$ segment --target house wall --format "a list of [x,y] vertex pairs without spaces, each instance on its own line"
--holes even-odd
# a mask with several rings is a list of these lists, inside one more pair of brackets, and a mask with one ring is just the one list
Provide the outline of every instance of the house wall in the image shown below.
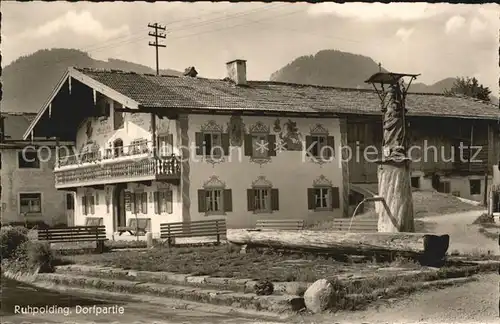
[[[154,182],[150,185],[143,185],[135,183],[128,183],[125,190],[132,193],[137,191],[148,192],[147,214],[140,213],[136,215],[130,210],[126,210],[126,224],[128,224],[129,220],[135,218],[149,218],[151,223],[151,230],[154,238],[160,237],[160,224],[165,223],[178,222],[182,222],[182,209],[180,191],[180,187],[168,184],[162,184]],[[106,185],[103,190],[91,188],[78,188],[76,193],[75,216],[75,225],[85,225],[87,217],[102,217],[106,230],[106,235],[108,239],[126,239],[130,237],[129,232],[123,233],[120,237],[116,231],[116,227],[114,211],[115,205],[113,200],[113,196],[116,185]],[[164,188],[168,187],[172,190],[173,196],[173,202],[172,213],[155,213],[153,194],[159,187]],[[85,215],[82,203],[82,195],[93,195],[95,203],[94,214],[89,213]],[[107,201],[109,201],[109,208]]]
[[[293,151],[277,152],[268,163],[261,164],[250,162],[250,157],[244,155],[244,144],[235,139],[231,138],[230,155],[225,157],[221,163],[210,163],[195,155],[191,156],[189,171],[189,201],[185,200],[185,205],[184,219],[199,220],[225,218],[229,228],[254,227],[257,219],[303,219],[310,223],[342,216],[342,200],[340,196],[340,206],[332,211],[318,212],[308,211],[307,188],[313,187],[313,181],[323,175],[337,188],[342,196],[342,172],[338,158],[340,142],[339,119],[290,118],[297,123],[300,138],[304,138],[316,124],[320,124],[329,131],[330,136],[334,136],[336,151],[335,157],[332,161],[322,165],[309,161],[303,161],[303,151]],[[223,216],[206,216],[204,212],[198,212],[198,197],[197,193],[212,176],[226,185],[225,189],[231,189],[232,195],[232,211],[228,212]],[[253,181],[257,180],[259,176],[264,176],[273,186],[279,190],[279,210],[264,214],[257,214],[247,209],[247,189],[251,188]],[[190,115],[187,124],[187,133],[188,141],[192,143],[195,139],[195,133],[200,132],[212,121],[225,132],[229,127],[231,116]],[[242,116],[242,122],[247,133],[258,121],[270,129],[270,133],[279,138],[280,132],[273,128],[278,118],[272,117]],[[280,122],[281,130],[285,129],[284,123],[289,119],[284,117]]]
[[[104,100],[110,104],[110,116],[106,117],[94,117],[85,119],[80,125],[77,130],[76,145],[77,150],[81,150],[83,146],[91,141],[99,145],[101,150],[109,149],[113,147],[113,142],[118,138],[122,140],[124,146],[130,145],[133,140],[144,139],[151,143],[152,137],[151,115],[143,113],[134,114],[128,113],[124,113],[124,127],[114,130],[114,108],[118,105],[112,100],[107,98]],[[170,120],[166,118],[161,119],[156,116],[156,124],[157,134],[166,133],[172,134],[174,143],[177,141],[176,134],[176,124],[174,120]],[[89,122],[92,130],[90,138],[87,133]]]
[[19,169],[17,154],[22,149],[3,149],[1,152],[1,208],[2,223],[25,221],[24,216],[20,214],[19,207],[19,193],[41,193],[41,213],[33,214],[28,214],[26,221],[34,222],[37,221],[43,221],[49,225],[62,224],[67,224],[65,197],[66,192],[55,190],[55,180],[53,171],[55,159],[54,150],[50,151],[50,156],[47,150],[41,151],[40,156],[44,159],[51,159],[46,162],[42,162],[40,169]]

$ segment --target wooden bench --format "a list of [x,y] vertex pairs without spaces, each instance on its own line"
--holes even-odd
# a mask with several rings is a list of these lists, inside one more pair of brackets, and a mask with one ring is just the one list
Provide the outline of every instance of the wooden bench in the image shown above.
[[175,244],[175,239],[179,238],[204,237],[215,236],[217,240],[216,243],[220,245],[221,237],[226,237],[227,233],[226,221],[222,219],[216,220],[209,220],[186,222],[166,223],[160,224],[160,238],[166,240],[169,246]]
[[257,220],[256,224],[256,228],[260,230],[272,229],[279,230],[303,230],[305,226],[304,220],[294,219],[266,219],[264,220]]
[[101,217],[86,217],[85,222],[85,226],[102,226],[103,224],[103,218]]
[[118,227],[117,230],[120,237],[123,233],[127,232],[134,236],[136,236],[145,235],[149,230],[150,232],[150,227],[151,219],[149,218],[131,218],[130,220],[129,218],[128,226],[124,227]]
[[[343,218],[336,218],[333,222],[332,230],[335,231],[348,232],[346,231],[353,232],[378,232],[378,219],[361,219]],[[353,221],[351,225],[351,220]]]
[[53,243],[78,242],[97,242],[97,250],[102,253],[104,250],[104,242],[108,240],[106,236],[105,226],[101,225],[102,226],[78,226],[63,228],[53,228],[41,229],[37,230],[37,234],[38,240]]

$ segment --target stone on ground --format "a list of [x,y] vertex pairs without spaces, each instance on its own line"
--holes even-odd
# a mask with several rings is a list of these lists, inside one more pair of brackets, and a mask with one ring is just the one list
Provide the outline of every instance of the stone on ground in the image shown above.
[[320,279],[315,282],[308,288],[304,294],[304,301],[307,309],[314,313],[319,313],[327,309],[330,305],[334,291],[334,287],[330,282],[325,279]]

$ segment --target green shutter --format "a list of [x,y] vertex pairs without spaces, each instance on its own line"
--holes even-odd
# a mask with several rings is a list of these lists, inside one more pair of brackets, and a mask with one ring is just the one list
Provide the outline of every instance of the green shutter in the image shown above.
[[95,200],[93,195],[88,197],[89,199],[90,197],[90,212],[93,216],[95,213]]
[[279,190],[275,188],[271,189],[271,207],[273,211],[278,211],[279,209]]
[[326,154],[325,154],[327,158],[335,157],[335,141],[333,136],[327,136],[326,141],[327,139],[327,143],[328,149],[324,149],[326,150]]
[[254,211],[254,205],[255,207],[254,198],[254,189],[247,189],[247,210],[250,211]]
[[197,155],[203,155],[203,147],[204,137],[203,133],[199,132],[196,132],[195,135],[196,154]]
[[142,212],[143,214],[147,214],[148,201],[147,192],[143,192],[142,195]]
[[171,190],[169,190],[164,193],[166,201],[166,211],[168,214],[172,214],[173,210],[173,191]]
[[308,210],[314,210],[316,206],[315,199],[315,189],[313,188],[308,188],[307,191],[308,206]]
[[198,192],[198,212],[203,213],[207,212],[206,211],[205,196],[205,190],[201,189],[199,189]]
[[305,139],[305,146],[304,150],[306,150],[306,155],[308,156],[312,156],[311,150],[313,143],[312,136],[306,136]]
[[232,212],[232,190],[230,189],[225,189],[224,192],[223,204],[225,213],[226,212]]
[[276,140],[276,136],[274,135],[268,135],[268,155],[271,156],[276,156],[276,150],[275,146]]
[[244,139],[244,150],[245,156],[252,156],[253,151],[252,142],[252,136],[249,134],[245,134]]
[[156,214],[160,214],[159,201],[159,192],[154,192],[153,195],[154,212]]
[[87,214],[86,205],[86,197],[84,194],[81,198],[82,214],[85,215]]
[[223,133],[221,139],[221,144],[223,151],[223,155],[224,155],[228,156],[229,154],[230,145],[229,140],[229,134],[225,133]]
[[337,187],[332,187],[331,190],[331,196],[332,204],[332,208],[340,208],[340,199],[339,188]]

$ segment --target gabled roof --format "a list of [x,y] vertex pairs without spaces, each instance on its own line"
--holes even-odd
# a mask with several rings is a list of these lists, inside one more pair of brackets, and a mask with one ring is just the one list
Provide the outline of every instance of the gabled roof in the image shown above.
[[[75,79],[131,109],[146,108],[155,108],[200,110],[270,112],[309,114],[327,113],[332,114],[381,115],[379,96],[372,90],[339,88],[326,86],[306,85],[266,81],[248,81],[246,85],[236,85],[228,80],[209,79],[193,77],[159,76],[112,70],[102,70],[75,68],[69,68],[24,135],[26,139],[47,109],[50,111],[51,102],[65,83],[71,88],[71,80]],[[495,120],[499,120],[499,109],[495,105],[469,98],[439,94],[410,93],[407,94],[406,105],[409,116],[438,117]]]
[[[142,75],[130,72],[77,69],[83,74],[119,92],[137,102],[144,107],[172,107],[196,109],[260,110],[265,111],[318,112],[325,112],[353,114],[373,114],[380,115],[380,102],[376,93],[372,90],[350,89],[321,86],[293,84],[267,81],[248,81],[247,86],[238,86],[226,80],[168,76]],[[424,94],[408,93],[406,105],[410,115],[468,118],[493,119],[499,119],[499,108],[491,104],[463,97],[446,96],[441,94]]]
[[36,114],[32,113],[26,113],[22,112],[18,113],[12,112],[1,112],[0,117],[4,119],[5,135],[5,140],[22,140],[24,132],[27,130],[31,122],[35,119]]

